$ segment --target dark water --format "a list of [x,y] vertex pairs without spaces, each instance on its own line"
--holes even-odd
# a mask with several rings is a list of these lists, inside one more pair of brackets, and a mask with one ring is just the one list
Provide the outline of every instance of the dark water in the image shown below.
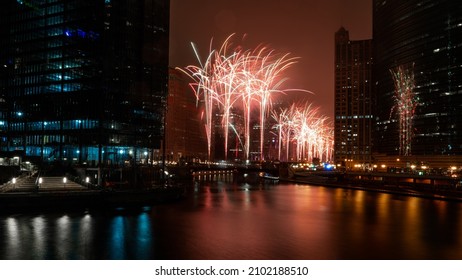
[[449,202],[358,191],[290,184],[242,184],[219,182],[210,182],[196,186],[185,200],[176,203],[129,209],[66,211],[49,211],[41,213],[0,214],[0,259],[324,259],[462,259],[462,203]]

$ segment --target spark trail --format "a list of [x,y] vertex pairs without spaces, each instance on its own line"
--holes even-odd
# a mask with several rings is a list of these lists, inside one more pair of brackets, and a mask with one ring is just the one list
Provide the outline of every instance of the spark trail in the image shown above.
[[394,100],[395,104],[392,109],[391,114],[395,109],[399,118],[399,149],[400,155],[406,156],[411,155],[411,147],[413,135],[413,119],[417,105],[418,107],[418,99],[414,91],[415,84],[413,68],[407,67],[402,65],[390,70],[393,79],[395,90]]
[[[291,153],[296,161],[311,161],[315,158],[319,158],[322,161],[329,161],[332,159],[333,143],[333,128],[332,124],[328,122],[328,118],[319,114],[319,108],[315,108],[310,104],[306,102],[297,105],[293,104],[288,108],[281,108],[278,110],[273,110],[271,115],[276,123],[278,131],[278,156],[280,161],[288,161],[292,160]],[[282,157],[282,151],[285,147],[285,157]]]
[[283,94],[289,91],[305,91],[293,89],[284,89],[283,84],[288,79],[283,76],[285,70],[295,63],[297,58],[292,57],[288,54],[280,55],[268,47],[260,46],[254,49],[245,49],[241,46],[234,46],[232,40],[235,34],[231,34],[217,50],[213,48],[212,39],[206,61],[201,60],[197,49],[193,44],[193,49],[199,65],[191,65],[184,68],[176,68],[187,74],[194,81],[190,84],[198,100],[204,103],[205,124],[208,144],[208,152],[210,160],[212,133],[213,111],[218,110],[222,117],[221,122],[225,139],[224,143],[225,159],[227,158],[231,111],[235,108],[242,108],[244,124],[243,138],[245,156],[248,160],[250,153],[251,133],[250,124],[254,109],[258,109],[260,132],[260,160],[264,160],[264,146],[265,124],[268,113],[272,106],[272,99],[275,94]]

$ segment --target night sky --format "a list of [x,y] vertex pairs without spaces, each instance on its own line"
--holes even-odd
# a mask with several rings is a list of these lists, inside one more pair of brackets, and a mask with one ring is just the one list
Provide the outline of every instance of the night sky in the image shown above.
[[[171,4],[170,33],[170,67],[184,67],[190,64],[198,65],[190,44],[194,41],[203,57],[208,53],[211,38],[213,38],[215,48],[219,47],[225,38],[231,34],[236,33],[234,42],[239,43],[244,42],[244,47],[253,49],[262,43],[266,45],[280,53],[290,53],[291,57],[300,57],[297,64],[293,66],[285,73],[289,80],[284,84],[284,88],[299,88],[311,91],[315,94],[297,93],[305,97],[316,106],[321,107],[321,113],[333,119],[334,111],[333,105],[334,91],[334,34],[343,25],[350,33],[350,40],[372,39],[372,0],[217,0],[170,0]],[[246,34],[245,41],[240,39]]]

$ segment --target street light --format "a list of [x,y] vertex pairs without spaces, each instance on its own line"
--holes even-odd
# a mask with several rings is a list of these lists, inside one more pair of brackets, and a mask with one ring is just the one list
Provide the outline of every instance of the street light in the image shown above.
[[16,178],[13,178],[12,180],[13,188],[15,188],[16,182]]
[[63,179],[64,188],[67,182],[67,178],[65,176]]

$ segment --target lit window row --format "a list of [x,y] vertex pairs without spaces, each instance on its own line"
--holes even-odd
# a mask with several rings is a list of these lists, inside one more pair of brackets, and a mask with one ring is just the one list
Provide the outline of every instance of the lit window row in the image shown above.
[[336,119],[372,119],[373,117],[373,115],[355,115],[351,116],[336,116]]

